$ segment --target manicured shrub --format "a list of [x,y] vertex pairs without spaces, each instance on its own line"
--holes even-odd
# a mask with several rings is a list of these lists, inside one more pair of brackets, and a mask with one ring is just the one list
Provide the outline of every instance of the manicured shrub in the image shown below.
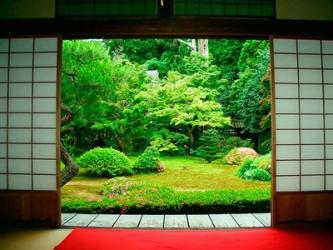
[[264,140],[263,142],[259,144],[258,148],[258,152],[261,154],[266,154],[270,152],[272,148],[271,142],[271,138]]
[[237,136],[222,136],[221,141],[221,153],[222,157],[224,156],[232,150],[232,149],[237,148],[244,147],[249,148],[253,148],[253,142],[249,139],[243,139]]
[[209,164],[210,163],[214,160],[219,158],[220,156],[219,152],[220,150],[219,143],[220,145],[219,133],[214,129],[207,129],[209,130],[205,130],[199,140],[199,146],[195,152],[195,155],[206,160]]
[[247,159],[251,159],[259,157],[258,156],[257,152],[254,149],[250,148],[234,148],[236,149],[232,149],[224,158],[224,162],[229,165],[240,165],[244,163]]
[[118,176],[129,175],[133,174],[133,170],[131,166],[130,162],[126,155],[112,148],[95,148],[85,153],[80,157],[77,162],[80,167],[86,169],[85,174],[89,176],[96,177],[113,177]]
[[237,171],[236,174],[238,177],[248,180],[271,181],[271,174],[266,170],[262,168],[259,168],[258,163],[261,161],[257,161],[253,159],[247,159],[240,167]]
[[258,168],[268,171],[270,174],[271,172],[271,157],[272,159],[271,153],[267,153],[269,154],[266,154],[255,159],[254,160],[253,164]]
[[165,170],[165,168],[161,163],[159,158],[160,156],[159,152],[156,148],[150,147],[148,147],[138,158],[138,159],[134,164],[134,169],[135,173],[142,173],[157,172],[161,172]]

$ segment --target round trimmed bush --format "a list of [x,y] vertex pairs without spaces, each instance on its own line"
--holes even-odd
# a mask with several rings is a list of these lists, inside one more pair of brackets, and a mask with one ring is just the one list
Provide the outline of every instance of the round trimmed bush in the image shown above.
[[133,174],[133,170],[129,160],[127,156],[121,152],[118,151],[112,148],[95,148],[85,153],[79,158],[77,163],[81,167],[86,169],[85,174],[89,176],[96,177],[111,177],[129,175]]
[[158,172],[162,172],[166,169],[165,168],[161,163],[159,158],[160,156],[158,149],[151,147],[149,147],[145,149],[145,150],[138,158],[138,159],[134,164],[134,169],[135,173],[141,173]]
[[257,158],[259,156],[257,152],[253,149],[251,148],[242,147],[238,148],[235,148],[230,151],[224,158],[224,162],[229,165],[242,165],[246,160],[251,159]]

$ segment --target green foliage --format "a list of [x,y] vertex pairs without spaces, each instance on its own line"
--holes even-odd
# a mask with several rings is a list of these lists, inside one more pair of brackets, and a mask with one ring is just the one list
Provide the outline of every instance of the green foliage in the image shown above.
[[221,157],[223,157],[233,149],[236,148],[242,147],[246,147],[253,148],[253,144],[251,140],[249,139],[243,139],[237,136],[223,136],[221,139]]
[[161,165],[159,157],[160,155],[158,149],[157,149],[153,147],[148,147],[138,158],[138,159],[134,164],[134,170],[136,173],[140,173],[159,172],[164,171],[164,169]]
[[85,153],[79,158],[77,162],[79,166],[86,169],[85,173],[89,176],[96,177],[113,177],[118,176],[129,175],[133,174],[133,170],[130,163],[129,159],[122,153],[112,148],[95,148]]
[[241,178],[248,180],[249,180],[270,181],[272,177],[271,178],[271,174],[265,169],[268,167],[268,161],[270,154],[263,156],[261,158],[253,159],[249,159],[245,161],[237,171],[236,175]]
[[188,137],[186,135],[179,133],[170,131],[164,128],[159,131],[153,133],[150,143],[151,146],[157,149],[162,153],[166,155],[184,155],[185,153],[185,148],[187,148]]
[[263,155],[255,159],[254,159],[253,163],[256,168],[264,169],[265,170],[270,173],[271,173],[271,164],[272,157],[271,153],[269,153],[264,155]]
[[178,191],[165,185],[156,185],[152,186],[141,182],[133,182],[126,178],[115,178],[110,180],[106,183],[101,191],[104,197],[101,202],[80,200],[70,201],[66,201],[62,203],[62,212],[107,213],[152,213],[156,214],[171,213],[208,213],[212,212],[221,213],[262,212],[270,212],[270,201],[271,193],[270,189],[225,190],[214,190],[198,192],[194,191]]
[[251,148],[244,148],[240,147],[242,148],[235,148],[226,154],[223,160],[226,164],[232,165],[236,165],[238,166],[244,163],[246,160],[251,159],[258,157],[258,154]]
[[259,143],[258,152],[262,154],[266,154],[271,151],[272,147],[271,142],[272,144],[271,138],[268,139],[264,141],[260,144]]
[[220,152],[220,140],[218,131],[214,129],[207,129],[209,130],[205,130],[199,140],[199,146],[195,152],[195,155],[199,157],[204,158],[209,163],[210,163],[214,160],[220,157],[219,150]]

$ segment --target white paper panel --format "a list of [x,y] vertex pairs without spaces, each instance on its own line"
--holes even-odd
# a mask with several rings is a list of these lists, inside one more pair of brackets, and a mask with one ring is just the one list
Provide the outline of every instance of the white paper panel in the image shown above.
[[297,115],[276,115],[276,129],[297,129],[299,126],[299,116]]
[[298,82],[298,78],[297,69],[275,69],[275,82],[278,83],[296,83]]
[[333,84],[333,70],[323,70],[324,79],[324,83],[331,84]]
[[319,160],[315,161],[302,161],[301,166],[302,170],[301,170],[303,175],[309,175],[318,174],[316,175],[324,174],[324,170],[325,168],[324,164],[324,160]]
[[6,190],[7,188],[7,175],[3,174],[0,174],[0,190]]
[[7,145],[5,144],[1,144],[0,142],[0,157],[2,158],[6,158],[7,156]]
[[7,112],[7,99],[5,98],[0,98],[0,112]]
[[7,84],[5,83],[0,83],[0,97],[7,97]]
[[54,144],[34,144],[33,147],[33,158],[48,159],[55,159],[56,157],[56,145]]
[[56,84],[54,83],[35,83],[34,86],[34,97],[56,97]]
[[326,174],[333,174],[333,160],[326,160]]
[[324,159],[324,146],[322,145],[302,145],[301,148],[301,158],[304,159]]
[[321,55],[300,55],[298,56],[299,64],[299,68],[319,68],[319,70],[322,66],[322,64],[321,59],[322,61]]
[[323,113],[323,101],[321,100],[304,100],[304,99],[300,101],[300,112],[304,114],[311,113],[319,113],[317,114]]
[[7,141],[7,129],[3,128],[0,128],[0,143],[6,143]]
[[300,156],[299,151],[299,146],[281,145],[277,145],[276,148],[276,160],[292,160],[299,159]]
[[0,67],[8,67],[8,54],[0,54]]
[[298,85],[296,84],[275,84],[275,97],[278,98],[297,98],[299,97],[298,92]]
[[324,189],[324,180],[325,176],[302,176],[301,179],[301,191],[323,191]]
[[31,145],[29,144],[9,144],[8,147],[8,152],[9,158],[31,158]]
[[57,171],[56,166],[56,160],[33,160],[33,172],[39,174],[56,174]]
[[279,53],[279,52],[286,53],[296,53],[296,40],[294,39],[274,39],[274,45],[273,43],[274,51],[274,52]]
[[300,173],[299,168],[300,170],[300,165],[299,161],[277,161],[276,164],[276,175],[299,175]]
[[34,71],[34,81],[39,82],[55,82],[57,78],[57,69],[55,68],[35,68]]
[[53,38],[36,38],[35,41],[35,52],[53,52],[57,51],[57,38],[55,37]]
[[33,111],[36,112],[56,112],[56,99],[54,98],[34,98],[33,101]]
[[333,144],[333,130],[326,130],[325,133],[325,139],[327,144]]
[[9,39],[0,39],[0,52],[8,52],[9,50]]
[[7,171],[7,160],[5,159],[0,159],[0,173],[6,173]]
[[328,191],[332,191],[333,189],[333,175],[327,175],[326,178],[326,190]]
[[32,84],[30,83],[10,83],[9,86],[9,96],[12,97],[31,97],[32,95]]
[[276,144],[299,144],[299,131],[297,130],[277,130],[276,133]]
[[33,59],[33,54],[31,53],[19,53],[15,54],[11,54],[10,57],[10,67],[32,67]]
[[299,188],[300,184],[299,181],[300,181],[298,176],[279,176],[277,177],[276,178],[276,191],[279,192],[287,192],[300,191]]
[[28,174],[32,172],[32,164],[31,160],[23,159],[9,159],[8,161],[8,165],[9,173],[19,173],[23,174],[24,173],[28,173]]
[[290,99],[278,99],[275,101],[276,107],[276,113],[298,113],[299,111],[298,106],[299,108],[299,104],[297,99],[294,100]]
[[7,114],[0,113],[0,127],[7,127]]
[[31,82],[32,80],[32,69],[30,68],[11,68],[9,74],[9,81],[12,82]]
[[300,118],[301,122],[300,127],[303,129],[322,129],[323,127],[323,116],[321,115],[301,115]]
[[301,69],[300,69],[299,71],[300,83],[322,83],[322,71],[320,70]]
[[323,94],[322,85],[318,85],[304,84],[300,84],[300,97],[303,98],[322,98],[323,96]]
[[333,145],[326,145],[326,159],[333,159]]
[[325,54],[333,54],[333,41],[331,40],[323,40],[322,43],[322,53]]
[[39,128],[56,128],[56,115],[54,114],[35,114],[34,113],[33,118],[34,127]]
[[8,123],[9,123],[9,127],[18,127],[16,128],[25,127],[31,127],[31,114],[9,114],[9,118]]
[[323,55],[323,67],[326,68],[333,68],[333,55]]
[[296,54],[274,54],[274,63],[276,68],[280,67],[293,68],[297,68],[297,58]]
[[33,183],[34,187],[33,188],[34,190],[47,191],[56,191],[57,186],[56,185],[56,176],[54,175],[34,175],[33,178]]
[[328,129],[332,129],[333,127],[333,115],[325,115],[325,127]]
[[11,39],[10,44],[10,51],[13,52],[32,52],[33,50],[33,39],[31,38],[14,38],[16,39]]
[[321,52],[321,44],[320,40],[298,40],[298,53],[315,53],[320,54]]
[[325,100],[325,113],[333,113],[333,100]]
[[9,189],[14,190],[31,190],[32,188],[32,176],[30,175],[15,175],[12,174],[8,175],[9,179]]
[[324,131],[322,130],[302,130],[301,133],[301,144],[324,144]]
[[56,143],[56,129],[34,129],[33,132],[33,142],[36,143]]
[[31,143],[31,129],[9,129],[8,132],[8,138],[10,143]]
[[48,66],[52,66],[56,67],[57,63],[57,53],[35,53],[34,58],[34,65],[35,67]]
[[325,98],[333,98],[333,85],[324,85],[324,92]]
[[0,68],[0,82],[8,82],[8,70],[5,68]]
[[13,98],[9,99],[9,112],[31,112],[32,110],[32,106],[31,99],[27,98]]

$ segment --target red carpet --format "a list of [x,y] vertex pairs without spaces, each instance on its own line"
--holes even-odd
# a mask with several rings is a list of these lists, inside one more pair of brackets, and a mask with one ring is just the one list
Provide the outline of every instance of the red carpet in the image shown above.
[[126,230],[104,229],[89,229],[77,228],[59,245],[54,249],[59,250],[232,250],[244,249],[247,250],[259,250],[263,249],[278,250],[320,250],[333,249],[333,229],[266,229],[222,230]]

